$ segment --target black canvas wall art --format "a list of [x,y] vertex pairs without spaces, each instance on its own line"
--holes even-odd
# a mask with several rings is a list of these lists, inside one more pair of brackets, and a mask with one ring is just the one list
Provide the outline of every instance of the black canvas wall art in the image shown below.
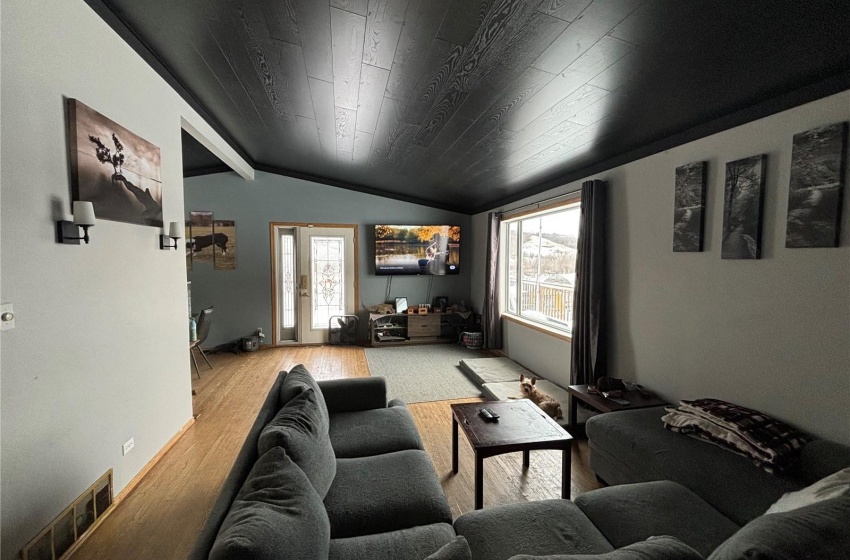
[[722,254],[722,259],[758,259],[761,255],[761,238],[765,177],[766,155],[759,155],[727,163],[724,196],[724,208]]
[[844,184],[848,129],[848,122],[842,122],[810,130],[794,135],[791,167],[786,237],[786,248],[837,247],[839,243],[839,230]]
[[186,245],[186,263],[187,271],[192,271],[192,262],[191,239],[192,237],[191,222],[186,222],[185,227],[185,234],[184,238]]
[[187,252],[190,253],[193,263],[213,263],[213,247],[214,231],[213,212],[193,211],[190,215],[191,237],[187,237]]
[[92,201],[96,218],[158,227],[162,227],[162,196],[159,148],[75,99],[69,99],[68,104],[71,174],[75,200]]
[[214,237],[213,242],[214,266],[214,270],[235,270],[236,266],[236,228],[235,221],[229,220],[214,220]]
[[673,252],[698,252],[703,250],[703,240],[705,205],[707,162],[696,162],[676,168],[675,183]]

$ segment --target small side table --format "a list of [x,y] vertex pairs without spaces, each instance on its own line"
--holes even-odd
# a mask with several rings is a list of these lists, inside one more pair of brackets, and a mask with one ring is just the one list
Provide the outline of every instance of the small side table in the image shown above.
[[[508,401],[498,401],[452,404],[452,473],[458,473],[458,427],[461,426],[474,451],[475,457],[475,471],[474,475],[475,487],[475,509],[481,509],[483,505],[483,460],[488,457],[510,452],[523,451],[523,469],[528,469],[530,462],[530,450],[545,449],[556,449],[562,451],[562,497],[569,500],[571,477],[571,452],[572,436],[528,399],[519,399]],[[479,409],[487,407],[500,415],[498,422],[485,422],[479,415]]]
[[667,402],[654,396],[646,396],[637,391],[624,391],[622,398],[630,402],[627,406],[616,403],[600,394],[590,394],[587,390],[589,385],[570,385],[567,389],[570,396],[570,414],[568,428],[571,433],[575,433],[577,422],[576,398],[603,413],[617,411],[668,405]]

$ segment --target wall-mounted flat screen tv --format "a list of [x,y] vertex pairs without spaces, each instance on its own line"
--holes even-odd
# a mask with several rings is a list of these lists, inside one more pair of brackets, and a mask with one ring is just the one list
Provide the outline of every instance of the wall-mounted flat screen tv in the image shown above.
[[375,225],[375,234],[376,275],[443,275],[458,274],[460,270],[460,227],[448,225]]

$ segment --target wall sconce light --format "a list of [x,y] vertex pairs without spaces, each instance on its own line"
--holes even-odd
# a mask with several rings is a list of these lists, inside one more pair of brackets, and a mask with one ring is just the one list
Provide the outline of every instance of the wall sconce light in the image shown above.
[[[65,244],[80,244],[80,240],[87,244],[89,243],[89,238],[88,229],[96,224],[96,219],[93,207],[93,203],[88,201],[73,201],[73,221],[61,220],[57,222],[57,242]],[[81,226],[83,230],[83,237],[79,236],[79,229]]]
[[[169,231],[168,235],[160,235],[160,247],[162,250],[173,249],[177,249],[178,245],[177,240],[182,237],[183,227],[180,222],[169,222]],[[173,244],[167,242],[169,239],[173,241]]]

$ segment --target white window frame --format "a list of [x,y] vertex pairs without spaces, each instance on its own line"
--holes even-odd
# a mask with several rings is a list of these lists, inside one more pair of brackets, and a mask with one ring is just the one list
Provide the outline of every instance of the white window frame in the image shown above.
[[[500,251],[501,259],[500,268],[504,271],[500,276],[500,294],[502,314],[509,321],[521,324],[532,329],[569,341],[572,337],[572,324],[568,327],[553,320],[541,320],[521,314],[521,289],[522,281],[521,244],[522,236],[521,225],[522,221],[580,207],[580,196],[576,195],[564,201],[503,217],[501,228],[501,237],[502,241]],[[510,266],[509,258],[511,249],[510,244],[510,228],[512,223],[520,223],[515,248],[518,256],[517,271],[517,281],[514,287],[516,306],[514,311],[509,310],[510,292]],[[569,295],[571,307],[575,287]],[[574,315],[570,313],[571,322]]]

